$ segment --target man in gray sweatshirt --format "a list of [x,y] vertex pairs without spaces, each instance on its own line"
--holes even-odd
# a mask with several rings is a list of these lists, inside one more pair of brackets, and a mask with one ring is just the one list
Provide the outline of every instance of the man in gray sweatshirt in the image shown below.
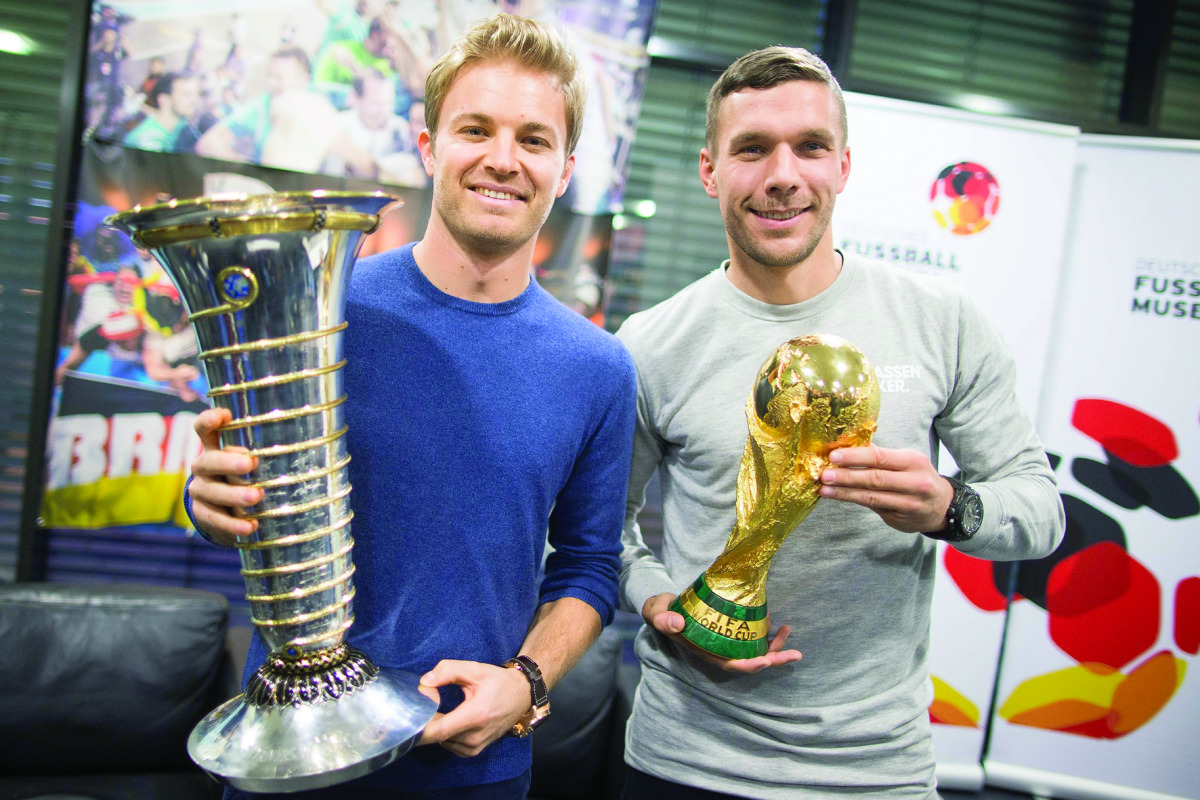
[[[846,113],[840,88],[823,61],[802,49],[775,47],[748,54],[727,69],[708,96],[707,145],[700,153],[700,176],[706,192],[720,202],[731,258],[674,297],[628,319],[617,334],[633,355],[638,369],[638,419],[624,539],[621,601],[647,621],[635,642],[643,674],[627,733],[627,798],[935,798],[936,790],[928,711],[932,695],[927,658],[937,539],[975,557],[997,560],[1038,558],[1051,552],[1063,536],[1064,514],[1046,454],[1015,395],[1015,361],[997,333],[970,299],[950,284],[834,249],[830,222],[835,202],[850,174]],[[856,345],[876,367],[884,394],[873,445],[833,451],[819,493],[825,499],[779,549],[770,566],[767,594],[774,630],[766,656],[735,661],[699,654],[681,639],[684,619],[667,605],[714,561],[734,526],[737,475],[748,432],[744,406],[758,370],[778,344],[808,333],[832,333]],[[660,561],[647,547],[635,520],[655,470],[662,486],[664,538]],[[963,485],[937,474],[938,443],[944,443],[961,468]],[[806,655],[784,646],[793,628]]]

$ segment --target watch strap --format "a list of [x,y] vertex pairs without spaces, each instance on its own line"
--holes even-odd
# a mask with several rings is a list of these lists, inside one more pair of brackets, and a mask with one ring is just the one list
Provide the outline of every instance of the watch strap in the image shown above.
[[531,658],[525,655],[518,655],[504,662],[503,667],[516,669],[524,674],[530,685],[531,708],[513,726],[509,734],[518,737],[527,736],[549,716],[549,699],[548,690],[539,667]]
[[924,532],[923,535],[936,540],[951,542],[962,542],[971,539],[976,531],[965,530],[963,523],[963,512],[969,496],[974,496],[974,502],[979,502],[977,493],[968,485],[955,478],[943,476],[950,484],[955,491],[946,512],[946,526],[944,530]]

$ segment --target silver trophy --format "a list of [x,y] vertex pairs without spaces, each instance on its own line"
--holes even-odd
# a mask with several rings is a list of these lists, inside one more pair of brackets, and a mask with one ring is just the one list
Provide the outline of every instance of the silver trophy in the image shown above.
[[175,201],[118,214],[107,221],[155,256],[179,290],[197,336],[214,405],[231,410],[233,421],[220,430],[221,446],[246,448],[259,462],[245,482],[264,488],[265,499],[243,516],[260,522],[256,535],[238,545],[252,620],[271,653],[241,695],[216,708],[195,727],[188,741],[189,756],[203,769],[237,789],[261,792],[287,792],[326,787],[379,769],[410,750],[437,706],[417,690],[417,676],[377,666],[342,640],[353,623],[351,512],[345,439],[342,341],[348,280],[362,237],[376,228],[381,215],[400,203],[385,193],[317,192]]

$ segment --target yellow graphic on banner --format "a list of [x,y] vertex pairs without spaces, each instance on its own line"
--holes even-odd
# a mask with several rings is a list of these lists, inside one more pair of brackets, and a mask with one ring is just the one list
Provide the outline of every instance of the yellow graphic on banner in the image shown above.
[[44,527],[57,528],[96,528],[117,525],[131,525],[147,523],[172,524],[182,528],[191,527],[183,506],[182,494],[187,475],[183,473],[161,473],[153,475],[130,475],[116,478],[102,477],[91,483],[48,490],[43,497],[42,512]]
[[968,727],[979,727],[980,713],[978,707],[969,699],[943,680],[931,675],[935,696],[930,706],[929,712],[932,720],[941,724]]
[[1139,728],[1151,719],[1166,705],[1182,683],[1187,663],[1165,650],[1150,657],[1127,675],[1106,665],[1089,663],[1034,677],[1022,682],[999,709],[999,716],[1015,724],[1075,733],[1106,739],[1118,738]]

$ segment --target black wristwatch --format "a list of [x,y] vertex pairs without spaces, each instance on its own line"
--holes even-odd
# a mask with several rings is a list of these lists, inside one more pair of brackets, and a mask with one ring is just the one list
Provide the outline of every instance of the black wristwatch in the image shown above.
[[504,662],[504,668],[514,668],[522,672],[530,683],[531,699],[531,709],[515,723],[510,731],[510,735],[520,738],[527,736],[549,716],[550,711],[548,690],[538,665],[529,656],[519,655]]
[[970,540],[980,529],[983,517],[983,507],[981,499],[977,492],[968,485],[954,478],[946,477],[954,489],[954,495],[947,510],[945,531],[924,532],[924,535],[934,539],[957,543]]

